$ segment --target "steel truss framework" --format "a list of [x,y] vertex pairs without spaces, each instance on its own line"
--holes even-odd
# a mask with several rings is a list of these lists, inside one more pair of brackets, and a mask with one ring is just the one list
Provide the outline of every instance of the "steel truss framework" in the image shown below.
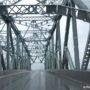
[[22,0],[5,0],[1,3],[3,3],[3,5],[14,5]]
[[[82,63],[82,67],[80,69],[79,51],[78,47],[78,43],[77,24],[76,19],[79,19],[85,21],[89,23],[90,21],[90,11],[88,10],[89,11],[82,9],[76,9],[75,6],[74,0],[69,0],[69,2],[65,0],[63,2],[64,4],[62,5],[13,5],[18,2],[17,0],[13,2],[12,1],[11,5],[0,5],[0,11],[1,25],[5,23],[7,29],[6,30],[8,31],[2,31],[5,29],[4,26],[4,24],[0,32],[0,42],[0,65],[3,70],[10,69],[31,69],[31,64],[36,62],[37,61],[41,63],[44,63],[45,67],[45,69],[74,69],[78,70],[82,69],[83,70],[87,70],[88,65],[90,56],[90,37],[88,37],[88,39],[85,51],[84,58]],[[72,18],[72,25],[73,29],[72,30],[73,34],[74,52],[75,61],[75,65],[74,65],[72,60],[71,55],[68,48],[68,39],[69,35],[70,21]],[[60,21],[63,15],[67,17],[66,26],[65,36],[64,43],[63,54],[62,56],[61,42],[60,25]],[[23,26],[27,27],[28,28],[23,30],[19,30],[19,28],[16,24],[16,23]],[[6,34],[6,38],[3,40],[2,36],[4,35],[2,34]],[[46,2],[41,2],[39,1],[40,4],[44,3]],[[56,30],[56,35],[54,35],[54,33]],[[5,57],[6,59],[8,61],[5,61]],[[54,39],[56,36],[56,40]]]

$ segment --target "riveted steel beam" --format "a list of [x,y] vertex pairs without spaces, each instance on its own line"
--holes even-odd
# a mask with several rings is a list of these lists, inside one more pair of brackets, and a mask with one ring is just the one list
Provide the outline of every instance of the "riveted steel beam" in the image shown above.
[[[77,26],[76,15],[75,10],[72,10],[72,23],[73,37],[74,49],[75,63],[75,68],[76,70],[80,70],[80,66],[79,55],[79,50],[78,43],[78,39]],[[72,0],[72,6],[75,7],[75,4]]]

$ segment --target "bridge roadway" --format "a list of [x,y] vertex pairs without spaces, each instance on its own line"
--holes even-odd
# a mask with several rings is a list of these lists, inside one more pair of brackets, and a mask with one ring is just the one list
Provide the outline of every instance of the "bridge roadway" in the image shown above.
[[0,74],[0,90],[90,90],[90,72],[79,71],[75,71],[59,70],[61,71],[56,70],[40,71],[23,71],[17,70],[19,71],[12,70],[14,71],[1,71]]

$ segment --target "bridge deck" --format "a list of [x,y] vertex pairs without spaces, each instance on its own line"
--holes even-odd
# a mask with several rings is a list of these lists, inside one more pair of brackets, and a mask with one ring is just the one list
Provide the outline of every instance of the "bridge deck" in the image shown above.
[[[77,72],[73,71],[75,72],[71,71],[30,71],[32,72],[26,71],[7,71],[5,72],[0,72],[4,74],[0,74],[0,90],[87,90],[85,89],[89,88],[90,82],[90,72],[79,72],[75,71]],[[7,72],[7,74],[5,73]]]

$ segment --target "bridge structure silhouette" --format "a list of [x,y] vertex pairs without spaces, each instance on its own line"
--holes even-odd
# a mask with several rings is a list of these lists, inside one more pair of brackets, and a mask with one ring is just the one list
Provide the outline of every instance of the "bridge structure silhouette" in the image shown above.
[[[89,73],[90,65],[90,32],[89,28],[90,20],[90,0],[36,0],[37,3],[33,5],[29,4],[19,4],[24,0],[5,0],[0,3],[0,71],[0,90],[83,90],[90,89],[90,71]],[[82,23],[84,27],[86,22],[88,26],[88,34],[87,36],[83,34],[82,39],[83,39],[81,44],[79,43],[79,39],[78,35],[80,34],[79,32],[78,25],[78,21],[84,22]],[[43,64],[45,70],[33,71],[31,66],[35,63],[39,63]],[[84,52],[83,52],[82,58],[83,57],[82,61],[80,58],[81,53],[79,48],[83,46],[84,38],[86,38],[85,48],[82,48]],[[69,43],[74,43],[70,46]],[[33,2],[31,0],[27,2]],[[86,32],[86,30],[82,31],[82,32]],[[62,39],[62,33],[64,37]],[[70,51],[70,48],[74,50]],[[69,35],[72,33],[72,36]],[[84,28],[79,28],[82,29]],[[62,30],[65,29],[64,31]]]

